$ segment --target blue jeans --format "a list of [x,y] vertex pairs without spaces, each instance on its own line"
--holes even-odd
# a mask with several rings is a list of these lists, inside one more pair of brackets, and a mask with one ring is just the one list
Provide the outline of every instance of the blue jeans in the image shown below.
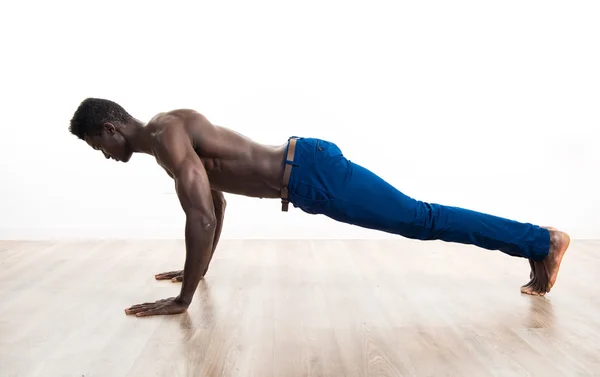
[[528,223],[524,223],[466,209],[419,201],[407,196],[378,176],[367,169],[346,159],[339,148],[333,142],[312,138],[298,138],[293,161],[286,161],[293,166],[288,187],[290,204],[310,214],[321,214],[341,222],[399,235],[408,238],[422,240],[439,240],[474,245],[485,249],[501,251],[509,255],[536,260],[541,260],[548,254],[550,245],[550,235],[547,229]]

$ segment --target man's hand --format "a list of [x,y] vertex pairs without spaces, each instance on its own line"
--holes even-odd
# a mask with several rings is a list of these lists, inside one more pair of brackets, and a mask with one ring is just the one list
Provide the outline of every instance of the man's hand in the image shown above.
[[182,282],[183,278],[183,270],[179,270],[177,271],[173,271],[156,274],[155,277],[156,280],[169,280],[169,279],[173,282]]
[[147,303],[134,305],[124,311],[128,315],[136,315],[136,317],[158,315],[166,315],[179,314],[185,312],[189,305],[181,302],[177,296],[165,299],[159,300],[153,303]]

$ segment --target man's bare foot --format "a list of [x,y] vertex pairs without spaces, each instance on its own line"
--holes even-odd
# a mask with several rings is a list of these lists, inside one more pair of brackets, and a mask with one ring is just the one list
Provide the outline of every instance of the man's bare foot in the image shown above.
[[183,280],[183,270],[179,270],[177,271],[173,271],[156,274],[155,277],[156,280],[166,280],[170,279],[173,282],[182,282]]
[[554,285],[556,281],[561,262],[564,255],[570,244],[570,238],[568,234],[560,231],[553,227],[543,227],[550,231],[550,251],[546,258],[541,261],[529,261],[531,267],[530,280],[527,284],[521,287],[521,292],[526,294],[535,295],[544,295],[549,292]]
[[[534,261],[530,260],[529,259],[530,268],[531,266],[530,278],[530,282],[524,286],[523,287],[530,285],[533,281],[535,274],[535,266]],[[558,231],[558,229],[554,227],[548,226],[542,226],[542,228],[545,228],[551,231]]]

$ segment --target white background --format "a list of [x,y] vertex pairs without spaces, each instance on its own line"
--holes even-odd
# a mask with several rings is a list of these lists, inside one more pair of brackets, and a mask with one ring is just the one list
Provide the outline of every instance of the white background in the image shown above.
[[[599,159],[597,131],[600,124],[600,4],[596,1],[361,1],[239,1],[141,2],[105,0],[101,2],[61,1],[3,2],[0,11],[2,132],[0,138],[0,238],[183,237],[184,218],[170,179],[149,156],[135,156],[128,165],[108,160],[68,132],[69,121],[78,104],[87,96],[116,100],[138,119],[147,121],[157,112],[183,107],[194,108],[212,120],[268,144],[283,144],[289,135],[320,137],[336,142],[350,159],[371,169],[409,195],[422,200],[470,208],[518,220],[563,228],[576,238],[600,238]],[[388,237],[295,210],[282,214],[279,201],[230,196],[223,238],[338,237]]]

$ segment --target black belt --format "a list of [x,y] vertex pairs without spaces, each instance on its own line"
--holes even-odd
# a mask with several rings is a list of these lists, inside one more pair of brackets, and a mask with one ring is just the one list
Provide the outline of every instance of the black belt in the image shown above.
[[295,149],[296,145],[296,138],[291,138],[289,142],[287,153],[285,160],[285,166],[283,175],[281,192],[282,206],[282,211],[288,211],[289,204],[288,187],[292,169],[292,164],[294,160]]

